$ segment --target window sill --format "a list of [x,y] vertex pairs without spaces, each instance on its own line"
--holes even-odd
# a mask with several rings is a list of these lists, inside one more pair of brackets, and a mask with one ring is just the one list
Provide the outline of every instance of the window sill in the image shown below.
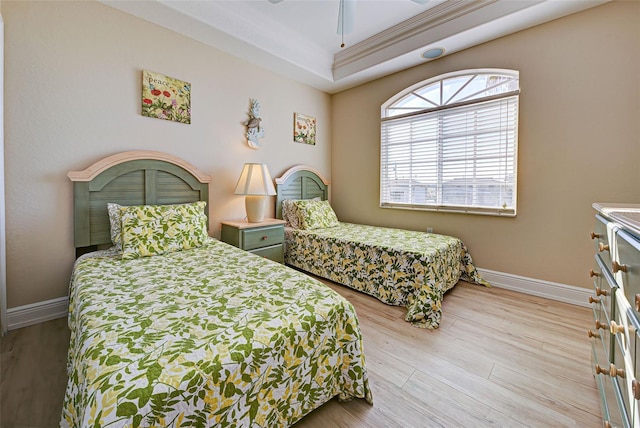
[[409,204],[396,204],[382,203],[379,207],[387,209],[396,209],[420,211],[442,212],[464,214],[485,215],[501,217],[516,217],[516,213],[515,209],[498,209],[488,208],[466,207],[438,206],[411,205]]

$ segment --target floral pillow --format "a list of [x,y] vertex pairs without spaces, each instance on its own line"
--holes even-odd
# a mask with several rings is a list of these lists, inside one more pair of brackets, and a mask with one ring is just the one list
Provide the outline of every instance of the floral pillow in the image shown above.
[[120,211],[121,205],[113,203],[108,203],[107,206],[108,213],[110,224],[110,232],[111,240],[114,246],[116,251],[120,253],[122,250],[122,241],[121,220],[121,216]]
[[120,207],[122,237],[122,259],[127,260],[142,257],[157,255],[199,247],[204,243],[208,235],[207,230],[207,217],[204,211],[206,204],[203,200],[192,204],[169,205],[153,205]]
[[297,200],[292,202],[296,206],[300,229],[310,230],[315,229],[334,227],[340,225],[336,215],[328,201],[301,200]]
[[[297,229],[301,228],[297,208],[295,204],[296,200],[287,199],[282,201],[282,219],[286,222],[285,226],[290,227]],[[316,201],[321,201],[320,197],[316,197],[309,200]]]
[[282,217],[285,222],[285,226],[294,228],[298,229],[300,227],[297,213],[297,209],[292,200],[282,200]]

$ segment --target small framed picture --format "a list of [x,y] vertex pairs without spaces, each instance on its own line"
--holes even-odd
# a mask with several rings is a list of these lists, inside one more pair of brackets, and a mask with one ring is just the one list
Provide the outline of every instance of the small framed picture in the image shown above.
[[312,145],[316,145],[316,118],[304,114],[298,113],[294,113],[294,142]]
[[143,70],[142,75],[142,115],[149,117],[179,122],[187,124],[191,124],[191,84],[180,80],[157,73]]

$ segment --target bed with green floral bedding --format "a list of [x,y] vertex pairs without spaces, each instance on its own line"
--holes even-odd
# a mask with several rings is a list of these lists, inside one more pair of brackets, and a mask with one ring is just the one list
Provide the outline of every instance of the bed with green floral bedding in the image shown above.
[[285,233],[285,263],[371,295],[388,304],[407,307],[406,320],[419,327],[428,328],[438,328],[442,314],[441,305],[445,292],[451,288],[461,279],[481,285],[490,285],[479,276],[467,248],[458,238],[421,232],[340,222],[333,220],[328,227],[320,227],[309,229],[287,227]]
[[[62,412],[61,427],[180,427],[242,426],[261,427],[289,426],[334,396],[346,400],[357,397],[371,400],[358,321],[353,307],[348,301],[318,281],[287,267],[243,251],[208,237],[203,244],[195,248],[128,260],[113,252],[96,252],[80,257],[74,266],[70,286],[69,326],[71,331],[68,366],[69,379]],[[289,254],[298,249],[290,245]]]

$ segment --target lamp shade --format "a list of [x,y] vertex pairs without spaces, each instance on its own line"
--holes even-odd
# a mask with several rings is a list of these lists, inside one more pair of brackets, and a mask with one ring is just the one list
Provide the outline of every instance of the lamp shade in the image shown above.
[[263,163],[245,163],[239,179],[234,193],[240,195],[260,195],[264,196],[271,195],[277,195],[267,165]]

